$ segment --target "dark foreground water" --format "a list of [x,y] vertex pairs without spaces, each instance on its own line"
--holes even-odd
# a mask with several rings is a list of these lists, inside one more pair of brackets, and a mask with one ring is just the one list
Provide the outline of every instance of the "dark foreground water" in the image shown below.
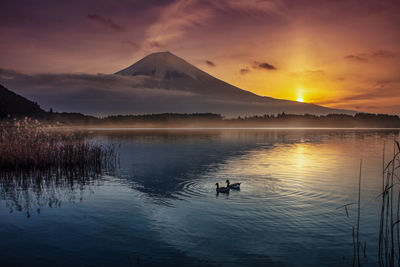
[[[335,209],[344,204],[357,201],[359,162],[363,158],[360,240],[367,243],[366,256],[361,258],[365,266],[376,266],[380,200],[383,144],[392,149],[393,137],[398,137],[398,131],[385,130],[241,130],[122,130],[92,131],[93,138],[100,142],[120,144],[120,167],[115,174],[105,175],[99,179],[84,183],[57,183],[39,186],[32,183],[19,190],[0,183],[0,265],[141,265],[294,266],[351,266],[353,253],[352,229],[357,217],[356,206],[349,206],[349,218],[343,209]],[[216,195],[215,182],[223,184],[226,179],[243,182],[241,191]]]

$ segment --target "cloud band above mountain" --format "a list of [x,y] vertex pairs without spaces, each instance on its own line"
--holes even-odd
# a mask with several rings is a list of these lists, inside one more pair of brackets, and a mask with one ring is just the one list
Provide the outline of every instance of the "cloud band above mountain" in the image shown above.
[[308,113],[313,114],[342,113],[353,113],[349,111],[329,109],[321,106],[260,96],[231,85],[214,77],[199,69],[182,59],[169,52],[160,52],[151,54],[128,67],[114,74],[109,75],[105,74],[26,74],[14,71],[0,69],[0,81],[7,87],[24,96],[37,102],[47,109],[51,107],[56,111],[80,112],[92,115],[176,112],[183,113],[209,112],[232,116],[275,114],[280,112],[300,114]]

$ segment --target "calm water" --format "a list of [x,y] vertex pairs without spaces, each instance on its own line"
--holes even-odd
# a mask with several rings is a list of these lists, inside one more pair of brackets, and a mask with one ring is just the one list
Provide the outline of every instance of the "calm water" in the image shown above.
[[[375,266],[377,261],[377,243],[379,219],[379,194],[381,189],[382,151],[384,141],[389,147],[400,132],[391,130],[148,130],[109,130],[105,131],[92,131],[93,138],[99,142],[120,144],[120,167],[115,174],[104,175],[101,179],[82,184],[49,184],[39,190],[33,183],[25,190],[18,190],[11,195],[6,185],[0,185],[0,264],[13,265],[162,265],[275,266],[347,266],[352,264],[352,225],[356,222],[357,211],[355,206],[349,208],[349,218],[344,209],[335,208],[350,202],[356,202],[360,159],[363,159],[360,240],[367,243],[366,257],[362,259],[366,266]],[[215,182],[223,184],[226,179],[243,182],[241,191],[216,195]]]

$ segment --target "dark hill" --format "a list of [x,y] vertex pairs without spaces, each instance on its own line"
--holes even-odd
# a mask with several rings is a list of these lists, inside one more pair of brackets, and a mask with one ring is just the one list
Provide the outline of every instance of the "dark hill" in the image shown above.
[[33,117],[45,117],[46,113],[38,104],[27,99],[11,91],[4,87],[5,86],[0,85],[0,119],[8,116],[15,117],[22,117],[26,116]]

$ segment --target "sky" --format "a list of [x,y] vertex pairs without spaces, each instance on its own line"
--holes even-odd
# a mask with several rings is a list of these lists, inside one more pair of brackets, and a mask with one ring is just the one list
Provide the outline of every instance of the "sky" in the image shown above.
[[169,51],[216,77],[241,88],[264,96],[315,103],[329,107],[358,110],[366,112],[400,114],[400,0],[334,0],[152,0],[112,0],[71,0],[67,1],[1,0],[0,5],[0,69],[28,74],[43,74],[66,73],[107,74],[114,73],[130,65],[150,53],[160,51]]

